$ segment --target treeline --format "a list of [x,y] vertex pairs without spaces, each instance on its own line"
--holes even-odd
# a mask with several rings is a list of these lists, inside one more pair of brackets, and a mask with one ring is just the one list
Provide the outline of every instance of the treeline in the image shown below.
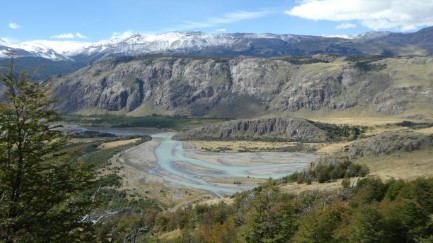
[[135,117],[130,117],[118,115],[108,115],[110,114],[88,116],[76,115],[71,115],[65,114],[64,117],[66,122],[90,125],[91,126],[106,126],[114,128],[133,128],[137,127],[142,128],[149,128],[166,129],[180,131],[184,131],[193,127],[201,126],[206,124],[219,122],[223,121],[227,121],[229,119],[217,118],[189,118],[185,116],[181,116],[177,115],[172,116],[153,114],[149,116]]
[[[130,226],[130,232],[137,232],[142,228],[142,234],[132,234],[137,241],[150,242],[433,242],[433,178],[420,178],[413,181],[392,180],[385,182],[373,177],[358,180],[356,187],[350,187],[341,193],[331,192],[305,192],[299,195],[288,194],[280,191],[276,181],[271,180],[266,184],[251,191],[234,195],[234,204],[200,205],[179,209],[174,212],[166,212],[154,214],[149,213],[142,218],[143,212],[137,215],[117,216],[118,222],[122,225],[116,226],[109,222],[112,229],[125,228],[125,224]],[[168,237],[158,238],[158,236],[168,232],[175,232],[179,232],[176,237]],[[114,241],[123,241],[120,237],[110,234]],[[106,228],[103,223],[99,229]]]
[[368,127],[362,126],[337,125],[327,123],[315,122],[310,120],[306,120],[310,123],[322,130],[326,132],[326,136],[329,141],[344,141],[346,140],[350,141],[358,139],[362,134],[366,132],[367,128]]
[[69,137],[74,138],[87,138],[104,137],[116,137],[116,135],[111,133],[102,132],[90,130],[85,130],[87,131],[77,132],[73,132],[70,134],[68,134]]

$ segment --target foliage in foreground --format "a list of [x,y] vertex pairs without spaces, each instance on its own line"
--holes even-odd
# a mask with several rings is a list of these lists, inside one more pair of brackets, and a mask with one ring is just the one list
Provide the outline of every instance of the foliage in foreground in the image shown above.
[[181,229],[183,233],[178,239],[167,240],[167,242],[431,242],[433,233],[433,179],[420,178],[410,182],[395,180],[384,182],[379,179],[372,177],[359,180],[357,186],[340,193],[306,192],[300,195],[293,195],[280,192],[274,181],[270,181],[262,187],[236,195],[234,205],[221,204],[209,206],[201,205],[158,216],[155,228],[166,231]]
[[277,181],[270,180],[264,185],[247,192],[240,193],[233,196],[234,203],[230,204],[222,203],[214,205],[200,205],[190,206],[173,211],[162,211],[148,205],[142,205],[123,214],[119,214],[97,226],[98,239],[102,241],[108,237],[117,243],[125,240],[141,242],[431,242],[433,233],[433,178],[420,178],[413,181],[393,180],[384,182],[373,176],[358,180],[356,187],[349,187],[341,192],[327,192],[309,191],[296,195],[281,192]]
[[67,139],[60,131],[53,127],[53,123],[58,122],[60,118],[56,111],[51,107],[52,101],[45,96],[44,89],[36,83],[32,83],[25,73],[15,74],[11,64],[10,71],[1,74],[1,85],[4,92],[0,105],[0,240],[7,242],[21,241],[30,242],[84,239],[88,237],[87,233],[91,226],[89,222],[81,220],[83,216],[91,210],[94,205],[90,197],[83,197],[83,191],[90,190],[96,190],[95,186],[97,182],[91,169],[86,164],[74,159],[73,154],[60,152]]
[[[126,217],[130,223],[128,215],[135,219],[141,212],[141,218],[149,218],[149,214],[143,214],[143,212],[159,213],[160,209],[152,200],[129,200],[126,192],[117,189],[120,178],[114,173],[103,175],[97,172],[109,165],[109,160],[113,155],[130,146],[136,145],[136,143],[102,150],[98,148],[102,141],[75,144],[69,143],[63,132],[53,125],[60,120],[60,116],[52,107],[52,101],[47,98],[44,89],[36,83],[30,82],[25,73],[15,75],[12,66],[10,72],[2,74],[1,80],[4,93],[3,99],[0,103],[0,241],[11,242],[55,242],[94,241],[96,237],[102,240],[106,240],[111,237],[125,239],[130,235],[129,229],[135,225],[127,224],[114,230],[109,226],[115,222],[117,227]],[[74,136],[81,137],[97,136],[113,137],[109,134],[82,133]],[[137,143],[146,142],[151,138],[144,135]],[[136,223],[148,222],[145,219]],[[104,139],[113,140],[118,138]]]

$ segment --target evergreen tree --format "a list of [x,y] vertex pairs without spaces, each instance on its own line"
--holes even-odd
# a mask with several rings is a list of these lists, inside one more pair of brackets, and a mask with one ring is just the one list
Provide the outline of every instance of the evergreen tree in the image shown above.
[[67,241],[84,234],[91,225],[81,220],[89,211],[92,204],[90,197],[84,197],[81,192],[91,187],[95,182],[92,171],[82,163],[71,160],[71,155],[59,152],[67,139],[59,129],[54,124],[60,120],[60,115],[52,108],[53,102],[46,95],[42,86],[35,82],[31,82],[25,72],[14,74],[13,63],[9,65],[8,71],[1,73],[0,80],[0,93],[3,93],[0,102],[0,241],[11,242],[19,241],[32,242],[38,242]]

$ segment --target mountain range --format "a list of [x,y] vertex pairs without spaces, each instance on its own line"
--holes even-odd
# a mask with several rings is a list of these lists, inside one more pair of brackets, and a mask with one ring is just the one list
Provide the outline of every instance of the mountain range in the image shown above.
[[[135,34],[125,38],[115,38],[94,43],[31,41],[12,46],[4,41],[0,43],[0,52],[4,56],[12,47],[16,58],[15,63],[17,70],[29,70],[34,79],[44,79],[55,76],[49,87],[61,111],[84,114],[107,113],[136,115],[140,116],[157,114],[206,117],[241,118],[286,113],[312,112],[316,114],[342,112],[357,114],[361,111],[377,115],[395,115],[407,117],[428,118],[433,116],[429,109],[433,103],[432,89],[433,49],[433,26],[411,33],[369,32],[356,36],[336,37],[240,33],[228,34],[211,34],[199,32],[172,32],[160,35],[147,35]],[[3,58],[0,62],[7,63],[9,59]]]
[[299,56],[312,55],[321,53],[347,55],[383,55],[387,56],[406,55],[433,55],[433,45],[430,41],[433,37],[433,26],[413,33],[369,32],[354,36],[313,36],[284,34],[280,35],[276,34],[223,33],[219,34],[214,34],[199,32],[173,32],[157,35],[134,34],[124,38],[113,38],[97,42],[51,41],[28,41],[17,44],[12,44],[4,41],[0,41],[0,58],[7,58],[10,51],[14,53],[15,57],[38,57],[56,61],[75,61],[87,63],[113,57],[126,56],[134,56],[151,54],[209,56],[237,56],[241,55],[265,57],[280,56]]
[[96,62],[71,73],[54,78],[49,86],[54,98],[58,101],[58,108],[67,113],[92,114],[126,114],[136,116],[159,114],[198,117],[245,118],[278,114],[334,114],[343,112],[347,115],[354,116],[364,113],[375,116],[392,115],[416,118],[432,118],[431,107],[433,103],[433,57],[353,57],[319,54],[309,57],[276,57],[270,58],[252,57],[177,57],[146,56],[127,59],[108,60]]

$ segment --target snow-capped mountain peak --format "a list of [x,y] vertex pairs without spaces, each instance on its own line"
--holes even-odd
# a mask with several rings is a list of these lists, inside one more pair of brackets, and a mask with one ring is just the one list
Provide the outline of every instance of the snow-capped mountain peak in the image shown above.
[[336,34],[332,35],[322,35],[323,37],[330,38],[335,38],[350,39],[354,39],[355,37],[356,36],[345,34]]
[[219,33],[189,32],[169,32],[161,34],[147,34],[129,33],[116,35],[109,39],[96,42],[58,41],[37,40],[18,43],[12,43],[4,39],[0,41],[1,58],[11,48],[20,56],[42,57],[54,60],[80,60],[86,62],[91,62],[111,57],[128,56],[137,56],[149,54],[161,54],[170,55],[174,54],[193,55],[241,55],[264,56],[296,56],[323,53],[351,55],[361,55],[366,53],[376,55],[383,53],[376,48],[369,49],[371,42],[377,39],[386,40],[388,36],[402,38],[402,42],[415,41],[417,39],[407,39],[406,34],[396,35],[390,32],[373,31],[357,35],[327,35],[317,36],[265,33],[261,34],[247,33]]
[[372,32],[368,32],[362,33],[356,36],[356,39],[371,40],[383,37],[389,36],[393,32],[383,31],[370,31]]
[[2,40],[0,44],[14,51],[16,56],[19,57],[23,55],[26,56],[40,57],[49,59],[57,61],[66,60],[73,60],[69,57],[81,51],[83,47],[84,47],[90,44],[84,42],[66,41],[54,41],[40,40],[26,41],[19,43],[15,43],[9,42]]

